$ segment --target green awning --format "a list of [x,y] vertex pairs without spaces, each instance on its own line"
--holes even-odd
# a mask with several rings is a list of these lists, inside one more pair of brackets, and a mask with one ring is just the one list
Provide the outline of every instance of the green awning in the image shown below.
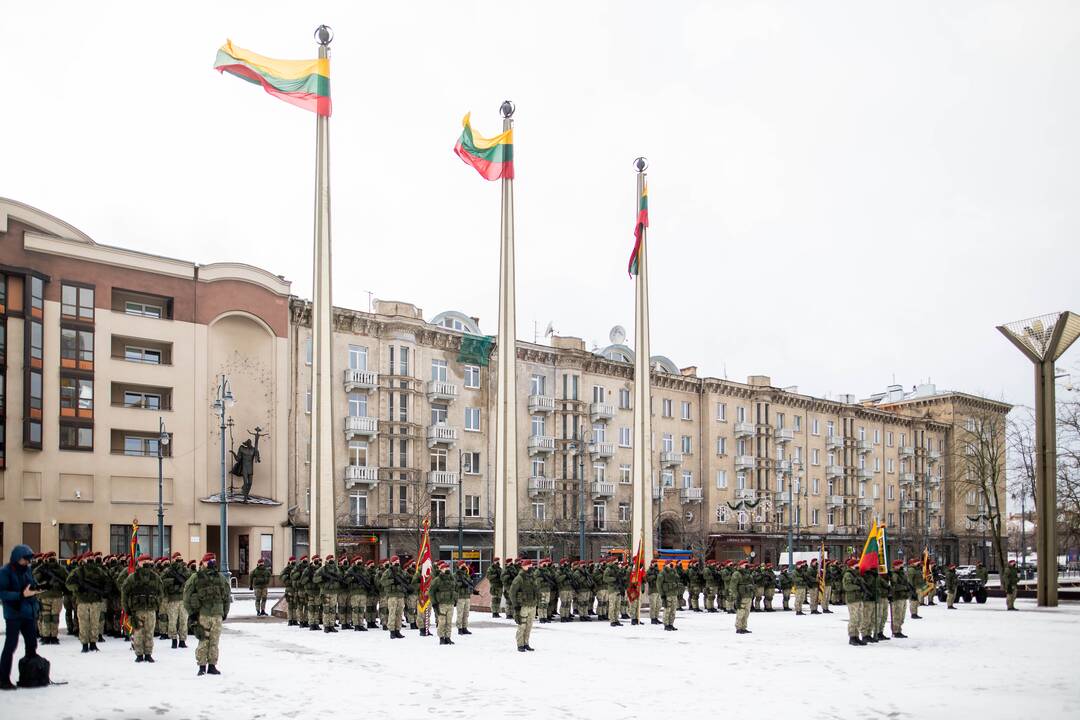
[[462,339],[458,358],[459,362],[484,366],[488,365],[489,357],[493,348],[495,338],[492,336],[480,336],[465,334]]

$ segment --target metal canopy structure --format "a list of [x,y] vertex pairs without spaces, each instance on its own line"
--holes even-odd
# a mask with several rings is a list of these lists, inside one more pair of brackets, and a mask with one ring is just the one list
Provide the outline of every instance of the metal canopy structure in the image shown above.
[[1036,493],[1037,516],[1036,545],[1038,557],[1037,602],[1039,606],[1058,606],[1056,517],[1057,503],[1056,469],[1057,465],[1056,439],[1055,362],[1080,335],[1080,316],[1072,312],[1064,311],[999,325],[998,329],[1035,365],[1036,473]]

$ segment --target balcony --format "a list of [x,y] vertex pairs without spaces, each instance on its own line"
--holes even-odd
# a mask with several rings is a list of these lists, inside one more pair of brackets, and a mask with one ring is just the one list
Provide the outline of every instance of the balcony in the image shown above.
[[590,455],[595,459],[605,459],[613,457],[615,451],[615,447],[613,443],[605,442],[594,442],[588,444],[587,448]]
[[528,399],[528,409],[530,414],[541,413],[549,413],[555,411],[555,398],[543,395],[530,395]]
[[842,507],[844,504],[844,497],[841,495],[827,495],[826,498],[826,505],[829,507]]
[[858,498],[857,502],[857,506],[861,509],[872,509],[874,506],[874,502],[873,498]]
[[749,488],[744,488],[742,489],[736,489],[735,496],[737,500],[755,500],[757,496],[756,490]]
[[927,452],[927,461],[931,464],[935,464],[940,461],[941,455],[940,451],[932,450]]
[[344,390],[347,392],[358,389],[363,389],[365,390],[377,388],[378,384],[378,373],[373,371],[366,370],[344,369]]
[[429,448],[442,444],[452,446],[456,444],[458,437],[457,429],[447,425],[431,425],[427,431],[427,443]]
[[774,440],[776,444],[781,445],[794,441],[794,430],[789,428],[784,428],[774,430]]
[[427,396],[429,401],[452,401],[457,399],[458,395],[458,388],[456,384],[443,381],[429,381],[427,384]]
[[555,449],[555,440],[553,436],[535,435],[530,435],[527,442],[528,454],[531,456],[539,454],[552,453]]
[[910,457],[914,456],[914,447],[906,445],[899,448],[899,455],[901,458]]
[[553,493],[555,489],[555,478],[550,478],[533,476],[528,479],[528,491],[531,498],[543,494]]
[[773,499],[774,507],[778,508],[787,506],[789,502],[789,494],[785,491],[774,492]]
[[590,418],[592,422],[611,420],[614,416],[614,406],[606,403],[597,403],[595,402],[590,404],[589,409]]
[[431,489],[456,489],[458,486],[459,478],[457,472],[443,471],[428,471],[428,484]]
[[652,485],[652,496],[653,500],[661,500],[663,497],[663,488],[657,485]]
[[858,481],[863,482],[868,481],[873,479],[873,473],[872,469],[868,468],[858,468],[856,471],[856,477]]
[[746,422],[736,422],[733,429],[735,438],[752,437],[756,434],[756,430],[754,424]]
[[792,462],[789,460],[778,460],[776,463],[776,471],[779,473],[783,473],[790,474],[792,471]]
[[703,499],[703,489],[699,487],[685,487],[680,489],[680,499],[683,503],[696,502],[701,502]]
[[915,480],[915,474],[911,472],[901,472],[900,475],[899,481],[901,485],[910,485],[914,484]]
[[870,441],[864,440],[856,440],[856,451],[860,454],[867,454],[872,451],[872,447]]
[[842,449],[844,445],[844,441],[842,436],[834,435],[826,436],[826,448],[829,450],[835,450]]
[[615,493],[615,484],[610,482],[601,482],[595,481],[591,483],[591,491],[593,496],[598,497],[612,497]]
[[941,512],[942,506],[940,501],[932,501],[928,503],[928,509],[932,514],[936,514]]
[[740,455],[735,457],[735,464],[736,470],[749,470],[754,468],[755,464],[754,457],[749,455]]
[[351,439],[356,436],[374,437],[378,433],[378,423],[377,418],[372,417],[346,416],[344,424],[344,429],[346,440]]
[[834,465],[826,465],[826,476],[829,478],[838,478],[843,476],[844,470],[842,466],[837,465],[833,464]]
[[929,484],[933,487],[939,487],[943,479],[939,476],[929,475]]
[[916,504],[914,500],[904,500],[900,502],[900,506],[901,510],[906,511],[914,511]]
[[344,478],[346,490],[356,485],[363,485],[372,486],[378,483],[378,468],[374,467],[353,465],[347,465],[344,469]]
[[662,466],[669,467],[678,466],[682,464],[683,460],[683,455],[681,452],[673,451],[662,451],[660,455],[660,461]]

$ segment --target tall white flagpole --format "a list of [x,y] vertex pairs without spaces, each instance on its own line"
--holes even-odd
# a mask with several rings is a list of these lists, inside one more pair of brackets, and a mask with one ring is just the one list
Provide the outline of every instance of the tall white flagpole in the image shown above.
[[[647,228],[642,226],[635,281],[635,357],[633,418],[633,491],[631,537],[633,543],[639,538],[643,539],[645,564],[649,564],[654,556],[654,540],[651,484],[653,475],[652,446],[649,318],[647,240]],[[634,161],[637,172],[635,203],[635,212],[639,208],[646,181],[647,160],[639,158]]]
[[[518,553],[518,501],[516,351],[516,326],[513,179],[503,177],[501,181],[501,226],[497,386],[495,476],[495,519],[494,556],[502,558],[516,557]],[[503,117],[503,132],[513,128],[514,103],[505,100],[499,109]]]

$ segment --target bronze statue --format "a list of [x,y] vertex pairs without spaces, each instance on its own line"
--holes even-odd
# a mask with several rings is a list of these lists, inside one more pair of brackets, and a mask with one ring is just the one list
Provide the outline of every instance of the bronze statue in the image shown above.
[[244,440],[237,451],[230,450],[234,460],[231,475],[244,479],[241,490],[245,502],[248,499],[253,482],[254,464],[261,462],[259,451],[259,438],[268,435],[262,432],[260,427],[256,425],[254,433],[249,432],[254,438],[254,444],[251,439]]

